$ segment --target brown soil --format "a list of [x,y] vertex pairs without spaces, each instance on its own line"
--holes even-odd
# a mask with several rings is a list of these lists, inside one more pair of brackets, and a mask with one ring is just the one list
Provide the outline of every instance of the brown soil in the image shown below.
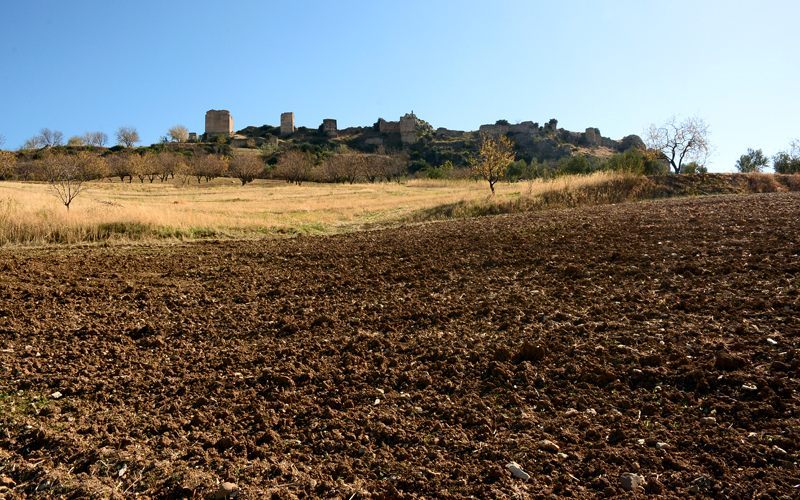
[[[492,498],[634,496],[749,498],[798,497],[800,295],[800,196],[798,192],[682,199],[503,216],[328,237],[145,247],[0,251],[0,498],[208,498],[224,480],[238,484],[240,498]],[[647,483],[629,494],[621,487],[623,473],[638,473]],[[515,461],[531,478],[513,477],[506,465]]]

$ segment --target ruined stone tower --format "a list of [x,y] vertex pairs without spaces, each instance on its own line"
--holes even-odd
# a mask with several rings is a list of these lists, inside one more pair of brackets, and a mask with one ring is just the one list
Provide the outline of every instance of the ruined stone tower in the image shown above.
[[294,112],[281,113],[281,126],[280,124],[281,135],[289,135],[295,132],[294,122]]
[[323,119],[322,130],[328,137],[335,138],[338,136],[337,121],[334,119]]
[[402,143],[408,144],[416,142],[417,139],[416,134],[417,119],[413,112],[407,114],[400,118],[399,125],[399,129],[401,136]]
[[597,145],[602,143],[602,138],[599,129],[590,127],[586,129],[585,136],[588,143],[592,145]]
[[205,133],[208,138],[221,134],[226,135],[231,135],[233,132],[233,120],[229,110],[210,110],[206,112],[205,123]]

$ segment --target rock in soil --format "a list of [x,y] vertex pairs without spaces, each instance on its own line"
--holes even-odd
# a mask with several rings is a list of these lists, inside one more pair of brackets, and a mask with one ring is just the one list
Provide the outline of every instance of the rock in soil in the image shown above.
[[228,482],[224,482],[219,485],[217,490],[214,495],[215,500],[220,500],[232,498],[236,497],[238,493],[239,488],[236,484]]
[[530,475],[523,471],[521,467],[515,462],[513,462],[506,465],[506,466],[512,474],[514,476],[525,481],[530,480]]
[[629,491],[637,489],[645,483],[644,478],[634,473],[623,473],[620,480],[620,484],[622,488]]

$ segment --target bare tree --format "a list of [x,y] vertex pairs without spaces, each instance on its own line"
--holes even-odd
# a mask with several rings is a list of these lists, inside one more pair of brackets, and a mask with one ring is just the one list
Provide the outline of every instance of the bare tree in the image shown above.
[[92,132],[87,131],[81,137],[86,145],[100,146],[104,146],[108,140],[108,136],[103,132],[98,131]]
[[97,157],[84,152],[76,154],[55,154],[48,151],[43,157],[42,162],[45,178],[54,193],[69,210],[71,203],[84,189],[85,183],[92,175]]
[[180,163],[180,160],[176,154],[171,152],[160,152],[155,159],[157,167],[158,176],[162,183],[171,177],[174,178],[177,168]]
[[331,157],[323,164],[322,168],[328,181],[338,182],[353,184],[357,178],[364,173],[365,155],[349,151],[343,153],[337,154]]
[[188,130],[186,126],[180,125],[176,125],[168,129],[168,134],[172,142],[188,142]]
[[295,183],[299,186],[305,181],[309,180],[314,164],[312,157],[310,153],[297,150],[292,150],[284,153],[278,160],[277,166],[274,172],[277,176],[282,178],[291,183]]
[[645,134],[645,143],[648,149],[655,151],[660,159],[668,163],[676,174],[681,174],[684,163],[694,162],[703,167],[711,153],[711,147],[708,140],[709,126],[699,117],[689,117],[679,122],[677,116],[673,116],[661,125],[651,124]]
[[374,182],[380,178],[384,178],[388,181],[398,178],[403,171],[407,162],[407,157],[396,154],[387,154],[386,149],[382,147],[378,149],[377,154],[371,155],[367,155],[364,159],[364,174],[370,182]]
[[252,181],[260,174],[264,171],[265,164],[258,155],[246,154],[240,153],[233,156],[229,164],[229,168],[228,173],[232,176],[237,178],[241,181],[243,186],[247,183]]
[[190,164],[192,170],[192,174],[197,178],[198,183],[200,183],[201,179],[205,178],[206,182],[223,175],[227,169],[227,160],[222,156],[210,154],[209,155],[197,156],[193,157]]
[[41,148],[44,144],[40,136],[36,135],[26,139],[21,148],[28,150]]
[[49,128],[41,128],[39,136],[41,140],[45,147],[59,146],[63,144],[64,137],[62,132],[54,130],[51,131]]
[[0,146],[4,145],[6,141],[6,139],[5,135],[1,134],[0,135]]
[[125,145],[127,147],[131,147],[140,141],[139,135],[135,127],[129,126],[120,126],[116,133],[116,138],[119,144]]
[[130,162],[127,154],[115,154],[107,157],[106,159],[109,169],[109,175],[120,178],[121,182],[124,182],[125,177],[129,177],[129,182],[132,182],[133,177]]

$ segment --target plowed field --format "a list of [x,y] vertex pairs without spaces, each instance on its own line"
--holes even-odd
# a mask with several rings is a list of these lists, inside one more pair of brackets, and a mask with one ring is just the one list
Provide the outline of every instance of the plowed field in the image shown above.
[[235,484],[239,498],[492,498],[638,496],[737,498],[798,498],[800,287],[800,193],[780,193],[684,199],[522,214],[325,237],[305,237],[279,241],[206,243],[163,246],[0,250],[0,495],[9,498],[214,498],[224,481]]

